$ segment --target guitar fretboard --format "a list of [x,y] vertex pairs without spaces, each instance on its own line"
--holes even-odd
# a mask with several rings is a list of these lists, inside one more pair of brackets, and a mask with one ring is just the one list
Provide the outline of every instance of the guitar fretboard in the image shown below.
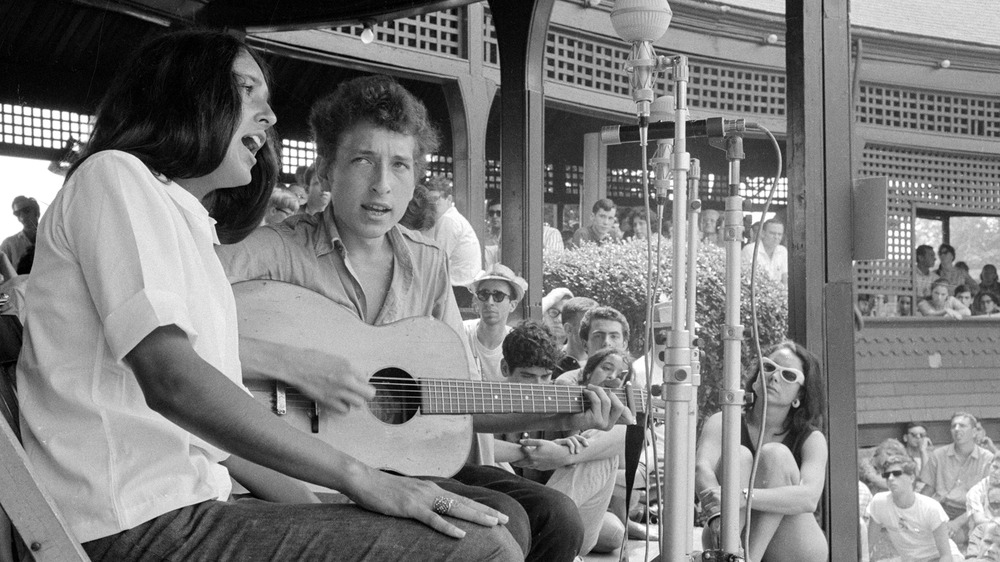
[[[516,384],[500,382],[463,381],[451,379],[424,379],[419,382],[423,389],[421,405],[423,415],[435,415],[477,413],[501,414],[506,413],[577,413],[586,411],[587,405],[583,387],[552,384]],[[645,403],[645,390],[631,388],[632,402],[638,411],[642,411]],[[626,389],[606,389],[627,404]]]

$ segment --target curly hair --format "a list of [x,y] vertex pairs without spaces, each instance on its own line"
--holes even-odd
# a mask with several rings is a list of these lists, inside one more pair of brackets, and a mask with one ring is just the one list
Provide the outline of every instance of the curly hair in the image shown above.
[[[787,349],[799,358],[803,366],[803,372],[805,379],[799,394],[800,406],[791,410],[784,423],[783,429],[795,433],[807,431],[810,426],[822,429],[825,415],[824,408],[826,403],[825,396],[825,384],[823,372],[818,358],[811,352],[801,345],[791,340],[787,340],[777,344],[765,351],[763,355],[767,357],[781,349]],[[753,386],[760,372],[760,367],[758,363],[747,378],[744,389],[747,395],[753,394]],[[753,407],[749,403],[746,408]]]
[[507,335],[502,342],[503,359],[511,371],[522,368],[542,367],[550,371],[555,367],[560,356],[560,352],[552,334],[544,325],[539,322],[531,320],[520,321]]
[[597,320],[607,320],[619,322],[622,327],[623,337],[623,341],[627,343],[630,337],[630,327],[627,319],[622,313],[613,307],[605,306],[597,306],[590,309],[584,314],[580,327],[580,338],[584,341],[588,340],[592,323]]
[[423,176],[426,165],[426,156],[438,149],[439,133],[430,121],[425,105],[395,80],[385,75],[370,75],[340,83],[334,92],[318,100],[312,107],[309,120],[318,155],[328,163],[334,161],[342,136],[359,124],[366,123],[401,134],[413,136],[415,141],[414,156],[414,181]]
[[405,211],[399,222],[399,224],[412,230],[421,231],[427,231],[434,227],[436,220],[436,208],[428,199],[429,190],[424,184],[418,184],[415,187],[413,196],[409,202]]

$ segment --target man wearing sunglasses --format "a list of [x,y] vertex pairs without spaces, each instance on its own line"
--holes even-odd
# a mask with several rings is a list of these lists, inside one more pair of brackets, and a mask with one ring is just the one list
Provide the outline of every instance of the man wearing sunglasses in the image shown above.
[[876,494],[868,506],[869,518],[868,541],[871,546],[878,543],[879,533],[884,530],[900,559],[917,561],[928,560],[938,560],[947,562],[964,559],[955,542],[949,539],[948,515],[937,501],[915,492],[915,464],[909,457],[894,456],[887,459],[883,467],[883,476],[889,485],[889,491]]
[[504,339],[511,329],[507,323],[510,314],[515,308],[527,289],[527,282],[503,264],[495,264],[478,274],[468,286],[473,295],[473,306],[479,317],[478,319],[467,320],[463,323],[469,346],[483,379],[487,381],[501,382],[505,380],[501,370],[501,362],[503,358],[502,345]]

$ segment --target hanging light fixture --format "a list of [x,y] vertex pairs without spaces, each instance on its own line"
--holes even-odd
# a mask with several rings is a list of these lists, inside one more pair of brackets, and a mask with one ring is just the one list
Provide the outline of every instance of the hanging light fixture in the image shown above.
[[360,36],[362,43],[366,44],[370,44],[374,41],[375,37],[375,33],[373,27],[375,22],[371,20],[363,21],[363,29]]

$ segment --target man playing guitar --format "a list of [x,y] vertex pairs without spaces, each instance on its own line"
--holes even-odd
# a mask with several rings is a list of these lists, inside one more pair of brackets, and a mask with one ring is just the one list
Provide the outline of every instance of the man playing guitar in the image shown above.
[[[231,283],[258,278],[285,281],[316,291],[351,311],[367,324],[379,325],[414,316],[430,316],[448,324],[457,333],[462,333],[461,321],[450,285],[445,254],[430,240],[397,225],[423,172],[426,156],[437,148],[437,134],[428,119],[424,105],[391,78],[371,75],[342,83],[335,92],[314,104],[310,119],[317,147],[317,175],[331,193],[331,204],[322,214],[294,216],[279,226],[260,228],[239,244],[218,247],[218,252]],[[457,481],[504,492],[518,501],[527,513],[508,513],[510,530],[522,547],[530,544],[529,560],[572,560],[578,552],[584,534],[576,506],[564,495],[485,464],[492,464],[492,440],[487,434],[480,440],[478,465],[468,464],[454,477]],[[279,350],[273,350],[275,377],[292,384],[337,413],[363,406],[375,393],[361,374],[343,367],[341,357],[317,358],[313,365],[323,364],[327,373],[288,365]],[[537,429],[607,429],[621,417],[632,418],[619,399],[594,386],[584,392],[590,407],[577,414],[475,414],[472,425],[477,433],[488,434]],[[517,521],[527,518],[531,537],[517,536]],[[469,376],[476,371],[470,361]]]

